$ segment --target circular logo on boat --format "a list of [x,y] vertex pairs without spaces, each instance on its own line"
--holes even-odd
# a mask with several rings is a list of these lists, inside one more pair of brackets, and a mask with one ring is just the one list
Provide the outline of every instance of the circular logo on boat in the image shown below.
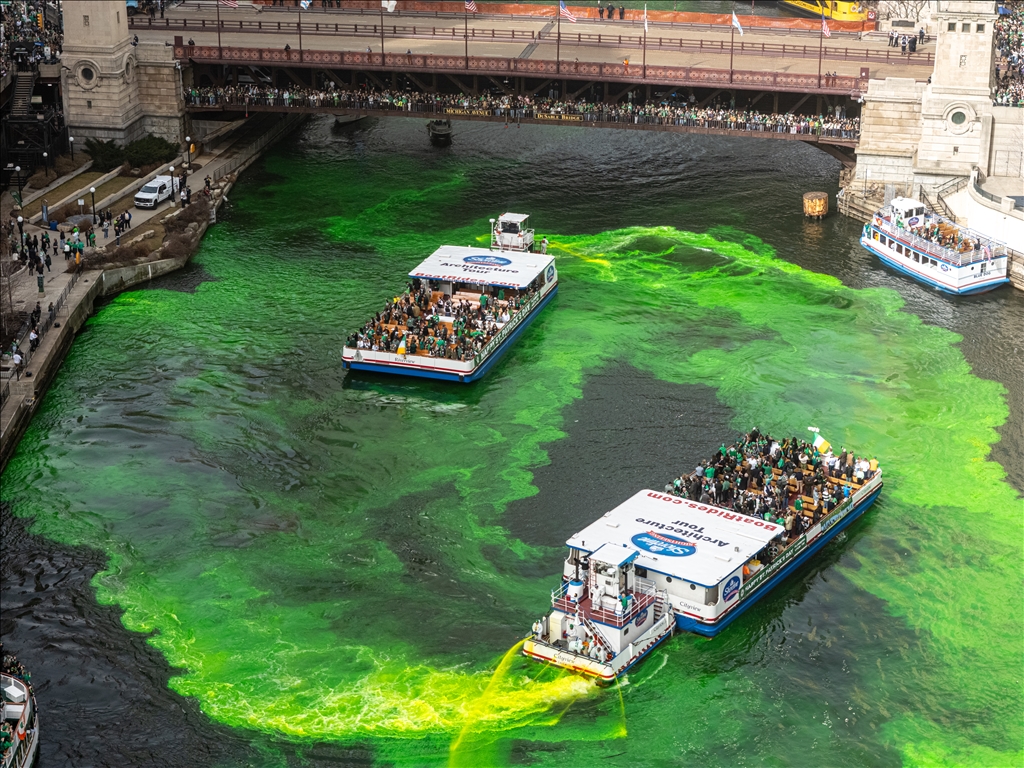
[[638,614],[635,619],[634,624],[638,628],[646,622],[648,615],[648,610],[643,608]]
[[908,219],[907,224],[912,227],[917,226],[920,222],[919,217],[915,216]]
[[942,262],[940,266],[942,271],[947,272],[949,271],[949,266]]
[[696,544],[677,538],[649,531],[632,536],[631,542],[639,548],[652,553],[676,557],[690,556],[696,552]]
[[724,601],[726,602],[730,601],[736,597],[740,588],[740,579],[738,576],[734,576],[726,582],[722,593]]
[[546,274],[546,282],[551,283],[555,276],[555,268],[552,263],[548,268]]
[[512,263],[511,260],[502,257],[487,255],[468,256],[463,259],[464,263],[481,266],[501,267],[508,266]]

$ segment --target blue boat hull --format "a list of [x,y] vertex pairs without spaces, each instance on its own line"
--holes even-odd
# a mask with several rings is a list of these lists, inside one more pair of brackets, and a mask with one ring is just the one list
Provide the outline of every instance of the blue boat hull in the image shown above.
[[860,517],[874,502],[883,487],[880,485],[873,493],[861,502],[842,520],[822,535],[772,577],[759,589],[715,624],[705,624],[682,614],[676,614],[676,625],[679,630],[695,633],[710,637],[715,636],[819,551],[842,531]]
[[425,369],[403,368],[394,366],[361,362],[345,362],[346,369],[396,375],[401,375],[462,383],[470,383],[483,377],[504,355],[520,336],[532,323],[544,308],[558,292],[557,284],[521,324],[508,336],[480,366],[468,374],[462,375]]
[[886,265],[918,281],[951,295],[972,295],[987,292],[1010,282],[1008,278],[996,278],[990,281],[962,290],[954,290],[938,282],[931,280],[920,274],[908,269],[897,261],[868,244],[865,238],[861,238],[861,243],[864,248],[875,255]]

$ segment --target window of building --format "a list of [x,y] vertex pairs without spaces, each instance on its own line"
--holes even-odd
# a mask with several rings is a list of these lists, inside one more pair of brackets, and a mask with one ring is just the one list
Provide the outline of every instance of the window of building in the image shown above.
[[90,109],[92,108],[92,102],[91,100],[87,100],[87,108]]
[[955,32],[956,30],[956,23],[954,22],[949,22],[947,27],[947,31],[951,32]]
[[961,55],[959,61],[959,67],[962,68],[966,68],[967,66],[967,56],[965,55]]
[[90,24],[90,17],[87,15],[83,15],[83,26],[89,26]]
[[964,32],[970,32],[970,23],[966,22],[962,24],[961,31]]
[[984,33],[985,31],[985,25],[980,23],[976,25],[976,32],[979,33]]
[[966,119],[966,114],[962,111],[959,110],[954,112],[950,115],[950,121],[955,125],[962,125]]

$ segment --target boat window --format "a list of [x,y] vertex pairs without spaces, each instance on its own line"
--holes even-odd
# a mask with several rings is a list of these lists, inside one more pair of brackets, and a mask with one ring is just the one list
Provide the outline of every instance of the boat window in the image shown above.
[[648,575],[647,569],[645,567],[637,566],[634,569],[635,575],[641,578],[646,578]]
[[502,233],[506,233],[515,234],[519,233],[520,229],[519,224],[515,222],[501,222],[500,224]]
[[873,232],[873,238],[875,241],[879,241],[879,235],[877,231],[875,232]]
[[920,258],[918,253],[914,252],[913,254],[913,258],[915,262],[920,262]]
[[897,253],[901,255],[904,253],[903,247],[901,244],[897,243],[895,247]]

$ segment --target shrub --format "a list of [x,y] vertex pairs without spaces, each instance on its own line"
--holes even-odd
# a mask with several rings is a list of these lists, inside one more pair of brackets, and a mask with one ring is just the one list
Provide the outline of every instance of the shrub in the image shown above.
[[163,258],[172,259],[182,258],[187,256],[191,253],[192,245],[192,240],[181,234],[169,237],[162,246],[162,254]]
[[132,167],[140,167],[151,166],[171,161],[179,154],[178,147],[162,138],[151,135],[128,144],[124,151],[124,156]]
[[109,249],[105,254],[96,255],[97,263],[117,265],[123,266],[148,255],[150,251],[149,246],[142,242],[129,245],[126,244]]
[[58,177],[68,174],[75,170],[81,163],[72,161],[68,155],[61,155],[56,158],[53,169],[51,170],[55,170]]
[[93,160],[92,170],[100,172],[108,172],[124,163],[125,159],[125,151],[112,140],[104,142],[93,138],[87,138],[85,146],[85,150]]
[[202,200],[186,207],[176,216],[165,223],[165,231],[169,233],[176,233],[185,231],[189,224],[194,222],[202,226],[202,224],[209,221],[210,215],[209,206]]

